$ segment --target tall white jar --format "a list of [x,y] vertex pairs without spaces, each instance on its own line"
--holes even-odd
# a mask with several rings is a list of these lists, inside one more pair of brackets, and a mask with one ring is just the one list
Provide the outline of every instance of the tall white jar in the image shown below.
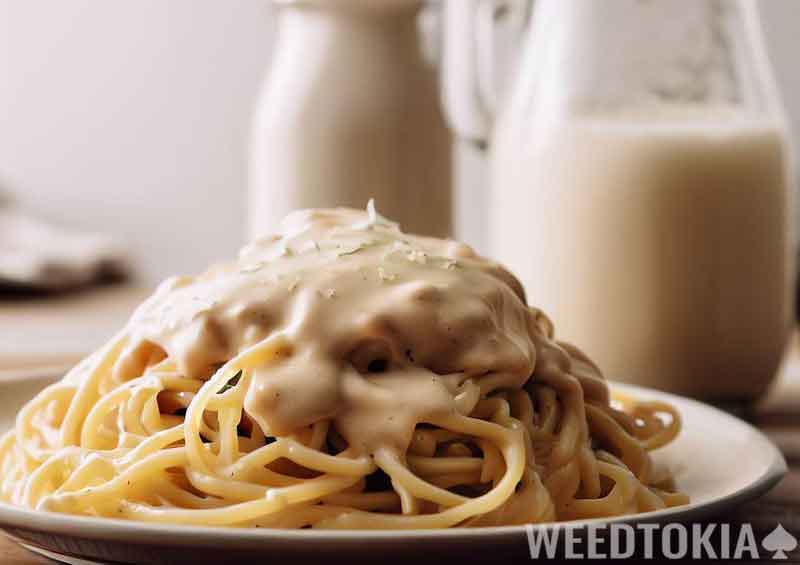
[[277,40],[272,65],[256,107],[250,161],[249,237],[271,233],[285,213],[298,208],[341,206],[364,207],[373,196],[381,213],[399,222],[406,231],[443,236],[451,233],[451,139],[441,111],[435,69],[426,61],[421,50],[417,16],[422,3],[418,0],[367,1],[363,0],[309,0],[277,3]]
[[751,399],[762,393],[774,377],[792,327],[793,227],[790,221],[794,187],[790,138],[760,33],[756,3],[746,0],[539,0],[512,96],[495,125],[491,149],[490,239],[492,253],[521,276],[531,301],[552,315],[559,338],[579,344],[611,378],[706,398]]

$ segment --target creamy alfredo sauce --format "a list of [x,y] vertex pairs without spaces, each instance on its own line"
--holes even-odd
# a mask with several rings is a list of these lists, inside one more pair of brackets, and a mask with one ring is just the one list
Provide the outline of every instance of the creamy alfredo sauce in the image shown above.
[[498,389],[518,389],[532,378],[577,395],[606,400],[607,391],[599,370],[574,347],[554,343],[550,322],[539,310],[526,306],[521,284],[501,266],[477,255],[469,246],[453,241],[404,234],[370,207],[367,212],[341,208],[297,211],[285,218],[279,235],[263,238],[244,248],[236,262],[220,265],[197,277],[168,279],[135,313],[128,326],[132,341],[114,369],[122,381],[138,374],[155,357],[168,355],[185,376],[204,378],[245,348],[269,337],[282,336],[287,344],[285,356],[255,370],[245,401],[245,411],[269,435],[285,436],[322,419],[329,419],[355,452],[373,452],[381,446],[405,451],[417,424],[458,409],[456,397],[474,382],[484,395]]

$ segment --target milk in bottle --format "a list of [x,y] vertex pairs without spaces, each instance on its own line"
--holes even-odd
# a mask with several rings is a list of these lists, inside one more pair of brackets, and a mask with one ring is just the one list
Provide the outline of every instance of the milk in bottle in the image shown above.
[[497,138],[494,150],[493,185],[491,215],[492,253],[516,270],[526,286],[529,297],[551,315],[562,339],[581,344],[610,377],[700,396],[750,397],[763,391],[777,367],[790,325],[790,236],[786,153],[780,127],[762,118],[730,115],[722,109],[699,118],[687,110],[683,115],[576,118],[523,140],[510,129]]

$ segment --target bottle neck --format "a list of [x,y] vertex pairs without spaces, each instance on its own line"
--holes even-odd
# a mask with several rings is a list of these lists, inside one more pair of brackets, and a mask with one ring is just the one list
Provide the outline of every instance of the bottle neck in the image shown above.
[[539,101],[551,105],[550,112],[597,113],[646,110],[682,106],[726,106],[754,112],[765,111],[764,83],[770,72],[758,55],[763,48],[760,36],[752,32],[758,25],[756,12],[744,9],[741,0],[673,0],[669,2],[642,2],[638,0],[540,0],[522,64],[523,90],[536,93]]
[[279,8],[311,9],[337,15],[370,17],[391,16],[400,13],[415,14],[422,6],[424,0],[298,0],[272,0],[273,4]]
[[[277,15],[277,37],[276,56],[284,56],[297,63],[320,57],[324,60],[346,62],[349,68],[370,72],[379,63],[384,66],[399,65],[414,65],[421,61],[416,15],[420,2],[402,1],[402,9],[362,8],[359,0],[304,0],[280,3]],[[388,3],[399,6],[400,2]]]

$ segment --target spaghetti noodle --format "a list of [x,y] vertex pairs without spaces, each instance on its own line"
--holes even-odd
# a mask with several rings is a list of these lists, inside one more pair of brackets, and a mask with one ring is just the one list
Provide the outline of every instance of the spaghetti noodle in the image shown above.
[[299,211],[285,219],[281,233],[246,246],[237,261],[215,267],[196,278],[170,278],[135,312],[124,331],[21,409],[14,429],[0,440],[0,499],[40,510],[158,522],[246,527],[393,528],[437,528],[510,524],[620,515],[687,503],[687,497],[675,491],[670,475],[654,467],[648,452],[670,442],[680,430],[680,418],[671,406],[659,403],[613,402],[599,369],[575,347],[554,340],[552,324],[541,311],[527,306],[520,283],[504,269],[459,243],[405,234],[369,207],[367,213],[348,209]]

